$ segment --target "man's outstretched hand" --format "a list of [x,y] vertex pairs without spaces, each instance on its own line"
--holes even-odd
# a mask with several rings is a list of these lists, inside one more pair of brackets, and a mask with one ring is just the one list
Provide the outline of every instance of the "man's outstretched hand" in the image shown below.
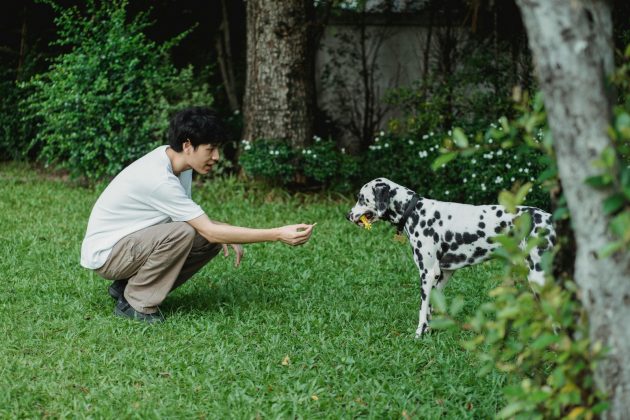
[[[314,224],[299,224],[283,226],[275,229],[278,240],[293,246],[301,245],[307,242],[310,238],[316,223]],[[236,256],[235,267],[240,265],[244,252],[243,246],[240,244],[222,244],[224,257],[229,257],[229,250],[228,246],[232,248]]]
[[289,225],[277,228],[278,232],[278,240],[290,245],[294,246],[301,245],[307,242],[310,238],[316,223],[314,224],[301,224]]

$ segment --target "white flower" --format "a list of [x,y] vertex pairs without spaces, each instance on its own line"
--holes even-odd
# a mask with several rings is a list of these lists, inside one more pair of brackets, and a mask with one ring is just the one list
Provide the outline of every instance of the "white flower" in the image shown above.
[[449,190],[445,191],[445,195],[449,195],[449,191],[447,191]]
[[473,173],[471,176],[472,178],[476,178],[476,174]]
[[422,139],[425,140],[429,138],[430,137],[426,134],[422,136]]
[[413,140],[409,140],[408,143],[410,145],[414,145],[414,144]]
[[496,154],[498,156],[504,155],[503,154],[503,150],[501,149],[497,151]]
[[498,184],[502,182],[503,180],[503,178],[499,176],[497,176],[495,180],[495,183]]
[[385,134],[385,132],[384,131],[380,131],[380,135],[382,138]]
[[[476,164],[476,159],[472,159],[471,162],[471,164]],[[473,175],[474,177],[474,174]]]
[[508,169],[512,168],[510,167],[512,166],[508,163],[504,166]]
[[515,178],[513,177],[511,177],[510,181],[513,182],[515,181]]
[[463,180],[463,183],[467,183],[467,179],[465,177]]

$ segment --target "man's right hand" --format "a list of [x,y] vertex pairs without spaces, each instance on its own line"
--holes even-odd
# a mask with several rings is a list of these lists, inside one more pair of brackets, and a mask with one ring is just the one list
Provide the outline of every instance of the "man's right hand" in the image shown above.
[[278,234],[278,240],[290,245],[294,246],[301,245],[307,242],[310,238],[316,223],[314,224],[301,224],[289,225],[277,228]]

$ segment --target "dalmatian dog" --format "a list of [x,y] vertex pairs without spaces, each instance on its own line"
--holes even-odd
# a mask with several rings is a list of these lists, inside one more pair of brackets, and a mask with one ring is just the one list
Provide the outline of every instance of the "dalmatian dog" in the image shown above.
[[504,233],[512,227],[514,218],[527,211],[532,217],[532,229],[529,236],[544,236],[543,243],[530,251],[528,258],[529,271],[528,280],[539,285],[544,285],[544,274],[540,264],[542,253],[553,246],[555,239],[555,232],[551,223],[551,215],[537,208],[522,206],[518,207],[516,215],[508,212],[502,205],[486,205],[476,206],[464,204],[438,201],[420,197],[413,191],[384,178],[377,178],[364,185],[359,192],[358,200],[347,215],[348,220],[363,227],[362,215],[366,217],[369,224],[378,220],[387,221],[397,227],[399,233],[404,231],[408,238],[412,248],[414,260],[420,275],[421,299],[419,313],[419,322],[416,332],[416,339],[428,330],[431,311],[429,296],[434,287],[440,290],[444,288],[454,270],[481,262],[489,258],[493,249],[500,245],[493,242],[493,238]]

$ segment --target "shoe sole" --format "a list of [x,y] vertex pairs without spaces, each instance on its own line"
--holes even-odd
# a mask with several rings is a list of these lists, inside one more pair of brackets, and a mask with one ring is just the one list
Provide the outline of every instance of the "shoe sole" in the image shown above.
[[164,322],[164,319],[156,318],[139,318],[134,316],[130,316],[130,315],[122,311],[117,307],[115,307],[114,311],[114,315],[132,320],[146,323],[151,324],[156,323],[160,323]]

